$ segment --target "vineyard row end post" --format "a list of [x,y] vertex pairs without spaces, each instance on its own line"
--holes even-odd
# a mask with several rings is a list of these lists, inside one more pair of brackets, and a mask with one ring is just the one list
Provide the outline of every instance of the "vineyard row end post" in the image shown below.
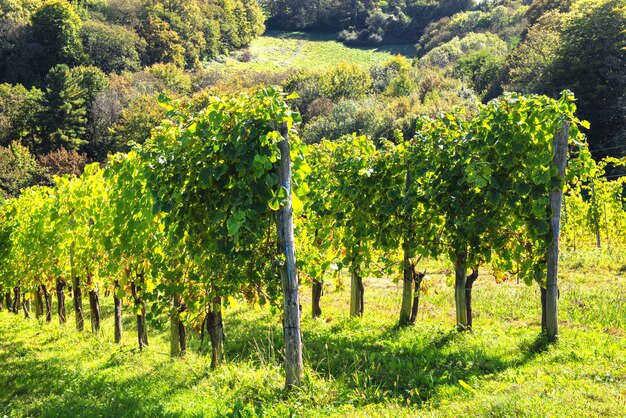
[[277,242],[278,252],[283,262],[279,267],[283,293],[284,318],[283,322],[285,345],[285,355],[286,389],[300,385],[303,373],[302,346],[300,323],[300,306],[298,290],[298,279],[296,267],[296,262],[292,199],[292,185],[290,148],[287,128],[284,125],[281,129],[282,139],[278,145],[281,156],[278,171],[278,185],[286,189],[287,195],[284,206],[275,213],[277,230]]
[[567,163],[568,145],[568,141],[570,129],[570,122],[563,122],[560,131],[555,135],[554,142],[554,158],[553,163],[557,167],[559,176],[562,181],[560,187],[550,191],[550,202],[552,213],[550,224],[550,230],[552,241],[548,249],[547,260],[546,301],[546,330],[548,341],[555,342],[558,338],[558,308],[557,304],[558,294],[558,272],[559,254],[560,224],[561,212],[563,197],[563,183],[565,179],[565,172]]

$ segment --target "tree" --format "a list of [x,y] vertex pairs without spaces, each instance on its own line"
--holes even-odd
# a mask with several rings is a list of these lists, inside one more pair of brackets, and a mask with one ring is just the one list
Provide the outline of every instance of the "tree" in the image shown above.
[[169,91],[179,94],[187,94],[191,92],[192,88],[192,81],[190,76],[182,68],[170,63],[169,64],[163,63],[157,63],[146,69],[147,73],[153,76]]
[[[585,144],[576,126],[581,122],[574,116],[574,97],[566,90],[558,101],[544,96],[522,96],[510,94],[488,103],[472,121],[467,121],[463,115],[446,114],[434,121],[421,122],[418,135],[432,159],[431,167],[423,174],[430,179],[424,189],[432,207],[437,207],[445,217],[442,235],[444,247],[455,266],[455,295],[458,327],[461,331],[472,327],[471,291],[481,265],[492,261],[496,277],[503,271],[514,272],[528,284],[536,282],[546,289],[546,276],[551,274],[554,264],[547,268],[546,254],[555,241],[553,234],[559,231],[550,224],[552,192],[561,189],[563,185],[561,169],[554,166],[554,139],[557,132],[565,131],[560,137],[578,144],[583,154]],[[571,123],[571,130],[563,130],[563,122]],[[471,267],[472,275],[466,275]]]
[[53,0],[42,5],[32,16],[32,27],[34,39],[46,49],[47,53],[46,59],[48,64],[47,69],[62,63],[72,65],[81,62],[83,58],[82,46],[80,36],[80,30],[82,25],[82,21],[72,5],[69,2],[61,0]]
[[377,140],[382,137],[386,137],[392,133],[391,128],[393,120],[387,109],[382,105],[371,98],[359,100],[343,100],[334,106],[328,115],[321,115],[311,120],[303,129],[302,136],[306,143],[316,143],[324,138],[333,139],[354,133],[361,135],[365,135]]
[[71,277],[77,330],[82,330],[84,325],[82,302],[82,292],[84,288],[89,291],[90,314],[92,331],[95,335],[100,332],[100,317],[99,290],[103,288],[105,276],[100,274],[105,256],[98,231],[103,228],[103,220],[107,219],[111,211],[107,204],[108,200],[107,194],[111,189],[104,181],[104,172],[97,163],[85,167],[83,175],[76,177],[63,176],[57,179],[55,190],[55,204],[53,220],[51,228],[56,234],[55,240],[58,262],[53,264],[54,277]]
[[[346,267],[350,273],[351,279],[350,316],[363,316],[365,304],[363,278],[371,272],[372,262],[375,256],[375,244],[381,225],[378,209],[379,199],[386,191],[379,188],[384,170],[378,170],[376,166],[380,159],[374,142],[366,137],[353,134],[345,136],[334,141],[324,140],[312,147],[312,177],[319,179],[315,182],[323,188],[312,193],[313,200],[307,203],[308,211],[313,212],[307,229],[316,235],[312,245],[316,247],[330,247],[334,250],[337,268]],[[311,275],[318,282],[332,260],[321,258],[323,268],[313,269],[310,264],[316,261],[314,256],[308,263],[307,270],[317,272]]]
[[90,108],[98,94],[105,90],[108,86],[108,79],[105,73],[100,69],[94,66],[77,66],[70,69],[71,76],[77,79],[82,91],[86,106]]
[[243,43],[248,44],[253,39],[261,35],[265,30],[265,16],[259,2],[255,0],[241,0],[246,17],[245,21],[248,35],[247,37],[242,37]]
[[23,140],[24,144],[34,149],[35,133],[37,119],[37,115],[41,108],[40,102],[42,97],[42,91],[34,87],[29,90],[19,84],[14,85],[8,84],[0,84],[0,146],[6,146],[10,143],[16,140]]
[[490,2],[484,7],[489,10],[473,10],[460,13],[433,22],[428,25],[418,44],[418,55],[423,55],[432,49],[445,43],[456,37],[462,38],[470,33],[483,33],[488,32],[497,35],[508,43],[513,39],[519,36],[525,27],[524,16],[525,8],[515,4],[510,5],[498,4],[498,2]]
[[560,13],[567,13],[572,5],[572,0],[534,0],[526,11],[525,16],[528,20],[531,25],[533,25],[543,16],[551,11],[556,11]]
[[562,41],[552,66],[550,82],[554,92],[567,88],[576,93],[580,116],[590,122],[592,129],[588,132],[589,142],[592,148],[604,148],[618,146],[623,144],[622,134],[626,128],[626,70],[626,7],[623,0],[598,0],[577,3],[561,34]]
[[[0,5],[0,81],[29,84],[39,80],[42,76],[41,62],[45,59],[45,51],[42,46],[33,41],[32,29],[30,25],[31,17],[35,10],[40,7],[43,1],[37,0],[16,1],[12,0],[1,0]],[[47,71],[46,67],[43,72]]]
[[140,56],[143,52],[145,48],[144,42],[135,32],[123,26],[107,24],[93,20],[88,20],[82,28],[81,34],[84,50],[88,57],[89,63],[99,68],[106,73],[114,72],[119,73],[126,71],[138,71],[141,65]]
[[461,79],[465,79],[479,95],[484,96],[490,89],[494,82],[498,80],[498,76],[503,62],[503,57],[498,57],[484,50],[474,51],[458,60],[456,65],[454,71]]
[[505,69],[506,73],[505,89],[525,93],[544,93],[548,91],[553,63],[556,57],[561,40],[561,32],[565,15],[554,10],[543,15],[527,30],[523,39],[506,59]]
[[142,24],[139,30],[139,35],[145,40],[147,47],[142,61],[146,65],[150,65],[156,63],[172,63],[180,67],[184,67],[184,59],[185,51],[178,33],[171,29],[170,25],[159,17],[149,14]]
[[323,94],[332,100],[361,98],[367,94],[371,89],[372,83],[369,71],[365,68],[357,64],[350,64],[344,62],[330,68],[322,75],[320,81]]
[[42,134],[40,150],[45,153],[63,147],[69,150],[76,150],[86,143],[86,129],[87,121],[86,92],[81,84],[80,78],[64,64],[59,64],[51,69],[46,78],[46,87],[42,101],[43,109],[40,115],[40,121],[42,128]]
[[451,40],[443,44],[432,49],[417,62],[421,68],[428,67],[450,68],[456,64],[459,59],[477,51],[485,51],[489,54],[497,58],[503,58],[508,52],[508,48],[507,44],[494,34],[488,33],[470,33],[462,38],[455,37]]
[[5,147],[0,145],[0,200],[18,196],[22,189],[33,185],[42,182],[44,179],[43,173],[35,158],[29,151],[29,150],[18,142],[14,142]]
[[[136,97],[128,103],[122,111],[119,118],[110,128],[106,135],[107,149],[112,152],[128,151],[128,142],[143,143],[148,139],[153,128],[157,126],[161,120],[165,117],[166,110],[159,106],[155,96],[143,94]],[[100,153],[104,150],[93,150]]]

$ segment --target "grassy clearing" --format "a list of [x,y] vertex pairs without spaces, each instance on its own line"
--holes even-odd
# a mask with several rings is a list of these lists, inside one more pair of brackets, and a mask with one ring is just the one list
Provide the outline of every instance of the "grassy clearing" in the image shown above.
[[348,47],[337,41],[335,35],[297,32],[287,32],[269,31],[263,36],[254,40],[249,47],[245,50],[235,52],[229,57],[220,62],[212,62],[207,64],[207,68],[221,68],[227,71],[246,70],[268,72],[276,72],[294,68],[303,68],[315,70],[320,70],[340,62],[356,63],[369,66],[382,62],[397,54],[405,55],[411,57],[415,56],[415,49],[413,45],[387,45],[376,48],[356,48]]
[[217,416],[427,416],[494,416],[498,417],[539,416],[626,416],[626,297],[624,273],[604,271],[589,275],[577,270],[568,270],[562,279],[560,304],[561,322],[561,341],[550,348],[539,335],[539,289],[515,283],[495,284],[486,274],[475,284],[475,332],[462,334],[454,332],[453,288],[446,286],[446,267],[437,262],[429,266],[431,287],[423,302],[416,327],[396,327],[401,288],[387,279],[366,279],[366,315],[361,319],[347,319],[349,289],[339,290],[330,282],[322,299],[324,312],[321,320],[310,319],[309,288],[303,288],[303,326],[306,368],[305,387],[288,396],[283,395],[281,367],[282,334],[279,316],[266,309],[254,309],[243,305],[229,308],[225,314],[227,366],[211,372],[207,359],[197,353],[198,340],[191,341],[192,351],[184,360],[169,360],[166,328],[150,327],[150,348],[140,353],[135,347],[132,313],[127,312],[123,345],[113,344],[111,311],[107,300],[103,336],[75,333],[71,324],[64,327],[16,317],[5,312],[0,314],[0,416],[16,417],[27,416],[169,416],[174,417]]

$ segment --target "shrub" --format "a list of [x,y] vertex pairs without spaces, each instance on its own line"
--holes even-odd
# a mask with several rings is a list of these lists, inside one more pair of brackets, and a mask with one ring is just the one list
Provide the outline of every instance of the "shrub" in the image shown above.
[[147,69],[147,73],[152,75],[164,85],[167,89],[180,94],[186,94],[191,92],[192,86],[191,77],[182,68],[170,63],[158,63]]
[[372,83],[370,75],[367,69],[357,64],[341,63],[328,69],[322,76],[321,80],[323,95],[334,101],[341,99],[357,99],[363,97],[372,90]]
[[371,98],[360,100],[345,100],[338,103],[327,116],[319,116],[310,121],[303,129],[302,137],[306,143],[318,143],[322,138],[333,139],[337,139],[344,135],[355,133],[359,135],[367,135],[372,138],[389,137],[393,130],[393,119],[382,104]]
[[79,176],[83,173],[85,165],[88,163],[87,155],[83,153],[78,153],[76,150],[68,151],[64,147],[46,154],[38,157],[38,161],[40,166],[46,169],[49,175],[62,175],[67,174],[75,176]]

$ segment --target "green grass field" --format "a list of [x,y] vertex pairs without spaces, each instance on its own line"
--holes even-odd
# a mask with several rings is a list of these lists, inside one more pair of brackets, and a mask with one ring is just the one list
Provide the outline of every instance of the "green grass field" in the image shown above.
[[150,347],[142,353],[136,349],[132,312],[126,312],[123,345],[114,345],[111,300],[104,301],[104,334],[96,338],[88,332],[75,333],[72,323],[61,326],[2,312],[0,316],[0,416],[169,417],[375,416],[568,417],[626,417],[626,297],[624,273],[606,271],[589,274],[582,270],[567,270],[562,277],[560,305],[561,339],[555,346],[547,346],[540,335],[539,289],[511,282],[498,285],[486,274],[476,283],[474,292],[475,332],[460,334],[454,331],[453,289],[446,285],[446,270],[439,262],[430,267],[431,288],[423,298],[416,326],[403,328],[396,327],[401,288],[388,279],[366,279],[364,318],[347,318],[349,289],[337,290],[333,284],[327,284],[322,300],[323,318],[310,319],[309,287],[303,287],[303,336],[306,373],[303,387],[285,396],[281,365],[282,335],[280,317],[265,309],[238,305],[225,310],[227,364],[214,372],[209,369],[210,360],[198,353],[198,338],[191,340],[191,352],[183,359],[170,360],[167,329],[150,326]]
[[[248,70],[270,72],[282,71],[294,68],[303,68],[317,70],[342,62],[356,63],[368,66],[384,61],[397,54],[413,57],[415,53],[415,45],[387,45],[376,48],[355,48],[347,47],[336,40],[336,36],[332,34],[317,34],[297,32],[283,32],[269,31],[264,35],[254,40],[248,49],[235,52],[223,62],[212,62],[207,64],[208,68],[220,67],[229,70]],[[241,61],[244,54],[249,54],[249,62]]]

